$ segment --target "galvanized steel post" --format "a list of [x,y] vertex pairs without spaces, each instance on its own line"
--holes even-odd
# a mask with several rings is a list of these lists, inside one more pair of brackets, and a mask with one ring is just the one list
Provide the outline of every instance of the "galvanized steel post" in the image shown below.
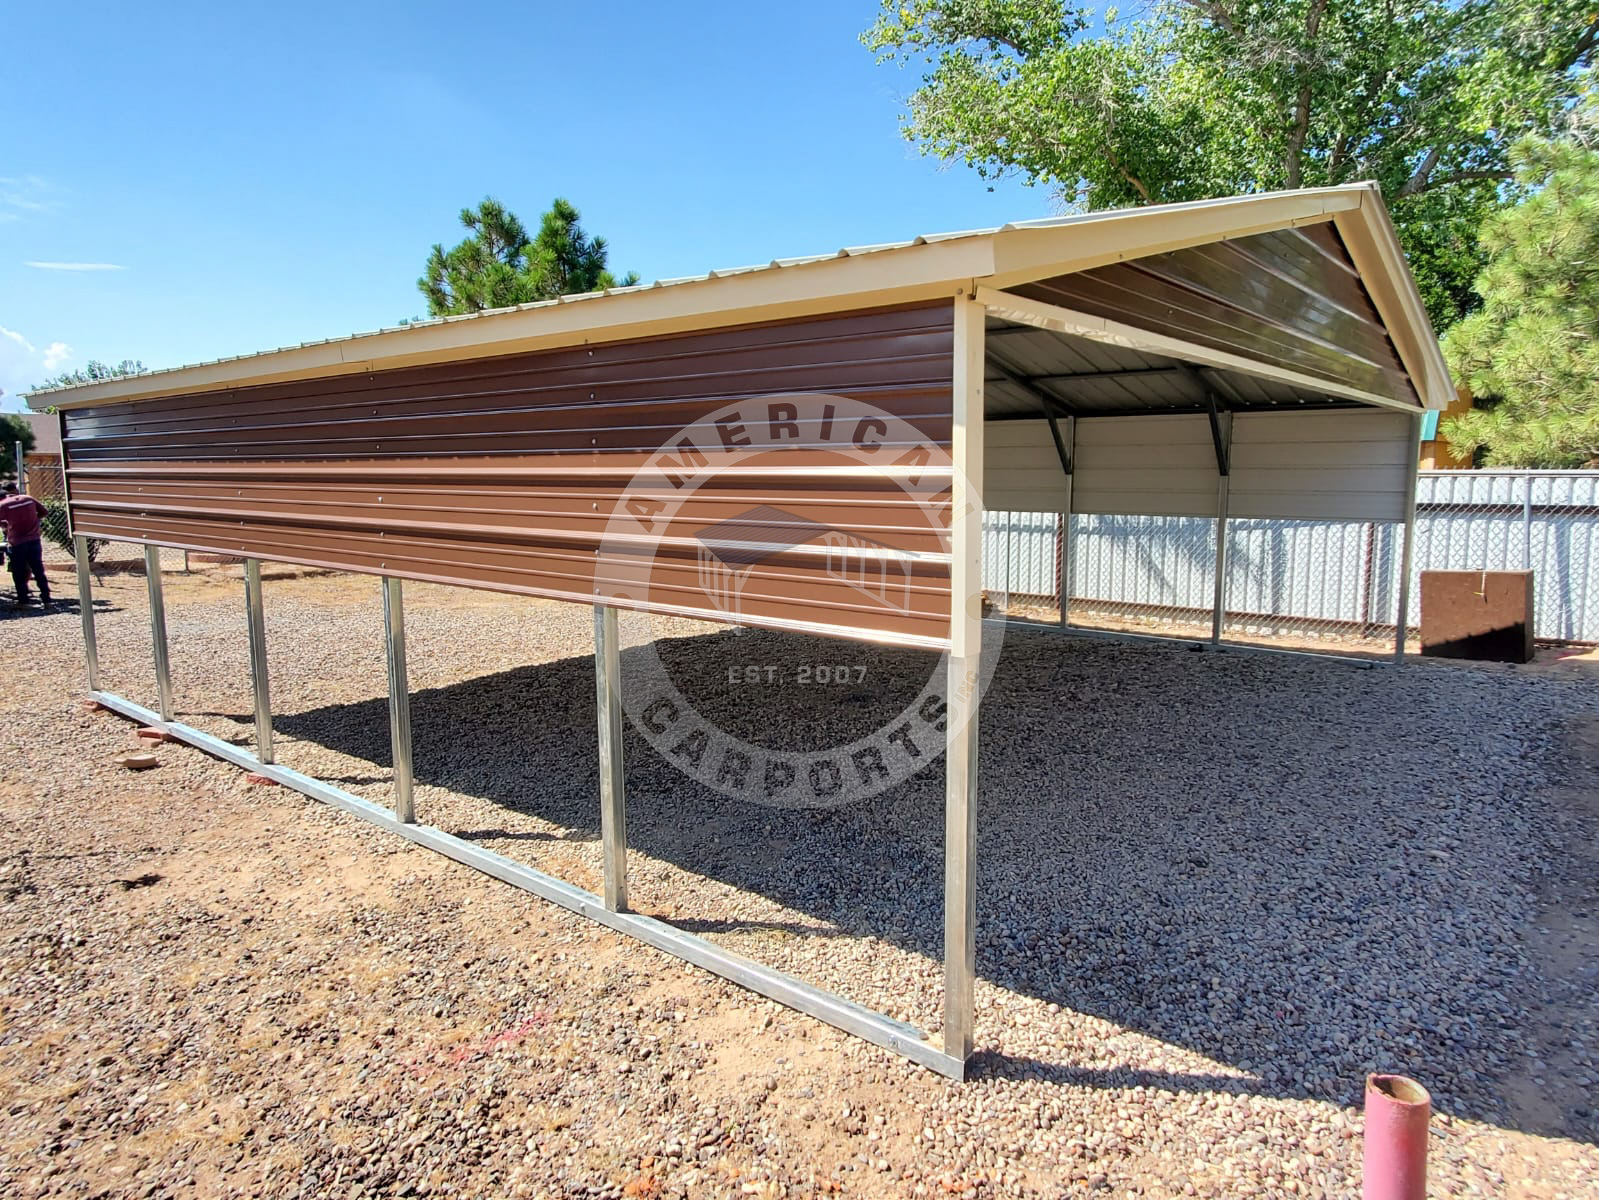
[[1415,526],[1416,501],[1419,465],[1420,442],[1423,414],[1417,412],[1412,419],[1402,541],[1399,571],[1394,659],[1400,663],[1404,659],[1409,619],[1409,605]]
[[1213,420],[1217,422],[1215,429],[1218,475],[1217,512],[1215,532],[1215,566],[1211,642],[1219,645],[1222,639],[1225,617],[1228,539],[1228,516],[1230,492],[1230,459],[1233,418],[1231,413],[1217,414],[1213,414]]
[[975,872],[978,736],[983,608],[982,564],[985,331],[986,308],[962,295],[954,301],[954,336],[950,595],[951,613],[946,740],[945,898],[945,994],[944,1053],[964,1063],[973,1048],[975,961]]
[[158,711],[162,721],[171,721],[174,715],[160,560],[160,548],[154,545],[145,545],[144,552],[154,663],[159,700]]
[[250,662],[251,669],[257,756],[261,764],[273,763],[273,739],[261,569],[260,560],[245,559],[245,580]]
[[384,577],[382,581],[393,773],[394,811],[397,820],[406,823],[414,823],[412,761],[412,744],[406,654],[402,582],[397,577]]
[[99,672],[92,581],[86,538],[76,535],[73,539],[80,612],[85,649],[85,659],[88,687],[91,692],[99,691]]
[[603,901],[607,911],[620,912],[627,908],[626,859],[626,808],[622,710],[620,699],[619,642],[618,618],[615,608],[596,605],[594,612],[596,688],[603,861]]
[[1076,456],[1076,416],[1069,416],[1067,420],[1068,461],[1073,468],[1065,474],[1064,506],[1060,515],[1061,531],[1058,597],[1060,617],[1059,622],[1063,628],[1069,626],[1072,550],[1071,523],[1073,499],[1072,495]]

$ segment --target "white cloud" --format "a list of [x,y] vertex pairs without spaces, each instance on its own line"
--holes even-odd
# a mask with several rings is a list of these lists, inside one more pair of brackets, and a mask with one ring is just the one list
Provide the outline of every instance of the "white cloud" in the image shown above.
[[118,271],[126,269],[123,265],[110,263],[92,262],[26,261],[24,265],[31,268],[46,270],[75,272]]
[[48,181],[38,176],[27,175],[23,176],[0,176],[0,220],[18,220],[24,214],[40,213],[50,211],[54,206],[47,196],[51,189]]
[[0,400],[0,407],[10,410],[21,409],[20,394],[40,383],[71,359],[73,352],[70,346],[60,341],[51,342],[42,352],[18,332],[0,325],[0,389],[4,393]]

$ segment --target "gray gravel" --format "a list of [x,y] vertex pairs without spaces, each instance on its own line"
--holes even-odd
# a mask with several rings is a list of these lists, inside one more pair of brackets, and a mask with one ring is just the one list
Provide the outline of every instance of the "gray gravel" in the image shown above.
[[[4,796],[6,913],[0,975],[0,1079],[21,1097],[0,1120],[0,1185],[14,1194],[225,1192],[288,1194],[606,1194],[1347,1195],[1358,1185],[1360,1081],[1369,1069],[1414,1073],[1434,1093],[1436,1194],[1599,1195],[1598,947],[1583,924],[1593,900],[1593,801],[1571,741],[1599,715],[1599,680],[1517,670],[1416,664],[1401,671],[1012,634],[983,714],[977,1078],[959,1087],[278,789],[249,789],[235,770],[176,746],[148,776],[118,775],[103,763],[127,724],[77,710],[76,616],[7,620],[0,641],[35,670],[9,680]],[[633,906],[934,1031],[940,1022],[941,772],[938,765],[872,801],[820,813],[753,807],[690,784],[629,729],[627,744]],[[408,590],[419,818],[590,888],[599,885],[591,621],[583,609],[415,586]],[[280,760],[386,803],[389,777],[380,612],[374,582],[269,570],[268,603]],[[913,695],[930,657],[672,622],[661,627],[679,684],[708,716],[772,746],[844,743]],[[167,579],[179,708],[194,725],[247,741],[250,701],[236,568]],[[108,576],[101,625],[107,687],[149,701],[142,579]],[[851,687],[727,689],[729,665],[860,662],[869,678]],[[128,1126],[151,1150],[126,1177],[108,1174]],[[180,1114],[155,1089],[194,1096]]]

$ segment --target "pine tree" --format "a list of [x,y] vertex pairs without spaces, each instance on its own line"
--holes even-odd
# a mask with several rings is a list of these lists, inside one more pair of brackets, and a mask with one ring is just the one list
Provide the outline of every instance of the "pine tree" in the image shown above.
[[607,269],[608,246],[603,238],[591,238],[581,229],[579,211],[565,199],[557,198],[541,220],[538,235],[532,239],[519,219],[495,199],[487,198],[475,209],[463,209],[459,217],[469,236],[447,252],[439,243],[433,246],[418,288],[427,299],[430,316],[469,313],[635,283],[639,277],[633,272],[619,282]]
[[1480,236],[1490,260],[1475,282],[1484,307],[1450,329],[1443,343],[1453,372],[1479,397],[1480,408],[1444,422],[1449,442],[1463,449],[1479,450],[1486,465],[1516,467],[1599,466],[1599,143],[1592,137],[1599,104],[1592,100],[1575,117],[1570,135],[1559,139],[1527,138],[1512,153],[1524,199],[1485,222]]

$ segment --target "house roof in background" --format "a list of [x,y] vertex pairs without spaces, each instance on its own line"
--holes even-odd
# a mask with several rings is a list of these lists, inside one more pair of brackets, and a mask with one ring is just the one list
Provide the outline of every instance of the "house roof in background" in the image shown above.
[[30,412],[20,415],[30,424],[35,436],[35,445],[31,453],[51,454],[59,456],[61,452],[59,421],[55,413]]

